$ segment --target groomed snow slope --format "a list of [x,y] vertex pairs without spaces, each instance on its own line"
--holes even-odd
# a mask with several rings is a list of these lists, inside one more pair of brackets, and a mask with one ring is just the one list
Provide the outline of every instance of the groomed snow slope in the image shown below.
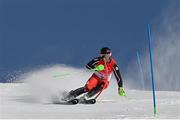
[[[98,100],[97,104],[91,105],[85,105],[81,104],[73,105],[61,105],[53,104],[49,98],[39,100],[33,99],[36,97],[31,94],[30,95],[28,85],[24,83],[7,83],[5,84],[0,84],[0,118],[38,118],[54,118],[65,119],[67,118],[72,119],[76,118],[77,119],[84,118],[89,119],[96,118],[100,119],[109,118],[129,118],[127,119],[136,118],[144,118],[142,119],[154,118],[153,113],[152,95],[150,91],[126,90],[127,94],[127,97],[121,97],[117,96],[117,93],[113,92],[110,95],[106,90]],[[173,118],[180,119],[180,92],[157,91],[157,108],[158,114],[156,118],[168,118],[172,119]]]

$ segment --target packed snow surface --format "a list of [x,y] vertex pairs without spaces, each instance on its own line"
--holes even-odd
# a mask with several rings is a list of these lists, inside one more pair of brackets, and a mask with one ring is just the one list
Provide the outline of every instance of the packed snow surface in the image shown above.
[[126,93],[126,97],[122,97],[118,96],[117,89],[117,84],[115,79],[113,77],[110,81],[110,85],[99,97],[96,104],[90,105],[79,104],[75,105],[71,105],[53,104],[54,97],[61,99],[62,97],[62,93],[83,86],[91,75],[92,75],[92,71],[87,71],[84,69],[75,68],[63,65],[56,65],[34,70],[22,75],[17,78],[19,83],[0,83],[0,118],[32,118],[43,119],[47,118],[49,119],[53,118],[64,119],[68,118],[71,119],[79,119],[83,118],[90,119],[105,119],[103,118],[111,119],[120,118],[118,119],[128,118],[126,119],[141,118],[146,119],[150,118],[173,118],[180,119],[180,91],[156,91],[157,103],[157,115],[154,117],[153,108],[152,91],[134,90],[128,86],[126,80],[124,80],[124,86]]
[[37,118],[39,119],[52,118],[67,119],[65,118],[74,119],[78,119],[82,118],[91,119],[102,119],[106,118],[111,119],[118,118],[123,119],[121,118],[126,118],[130,119],[135,118],[141,118],[146,119],[150,118],[167,118],[174,119],[172,118],[180,119],[180,92],[160,91],[156,92],[157,100],[157,113],[156,117],[154,117],[153,112],[153,106],[152,95],[151,91],[126,90],[127,97],[122,97],[118,96],[116,92],[112,92],[112,94],[109,94],[108,89],[101,95],[96,104],[90,105],[79,104],[75,105],[69,105],[53,104],[50,97],[41,97],[44,99],[34,99],[38,97],[33,95],[29,91],[28,83],[7,83],[5,84],[0,84],[0,118],[18,118],[16,119],[23,118]]

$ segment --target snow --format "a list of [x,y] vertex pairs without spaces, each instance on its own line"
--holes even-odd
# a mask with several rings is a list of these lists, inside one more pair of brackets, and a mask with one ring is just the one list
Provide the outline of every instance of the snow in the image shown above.
[[[61,119],[84,119],[82,118],[91,119],[135,119],[152,119],[156,118],[161,119],[180,119],[180,91],[156,91],[157,101],[157,111],[158,115],[154,116],[153,111],[152,91],[133,90],[128,87],[126,80],[124,80],[124,85],[127,97],[122,97],[118,96],[117,91],[117,84],[114,78],[110,81],[110,86],[102,94],[98,99],[96,104],[90,105],[79,104],[75,105],[71,105],[53,104],[52,96],[57,96],[61,97],[63,91],[67,91],[78,88],[85,84],[88,79],[92,73],[87,71],[84,69],[75,68],[63,65],[54,65],[43,68],[30,71],[22,75],[17,78],[21,83],[0,83],[0,119],[4,118],[27,119],[25,118],[48,119],[54,118]],[[52,77],[55,75],[60,77]]]
[[170,91],[156,91],[157,101],[157,113],[158,113],[156,117],[154,117],[153,112],[153,106],[152,95],[151,91],[126,90],[127,97],[119,97],[116,93],[110,94],[106,91],[111,91],[111,89],[106,90],[103,94],[98,100],[96,104],[92,105],[85,105],[81,104],[73,105],[64,105],[52,104],[52,100],[48,99],[40,101],[35,101],[31,93],[29,93],[28,84],[26,83],[9,83],[3,84],[3,82],[0,86],[0,118],[13,118],[17,119],[24,118],[22,119],[31,118],[43,119],[47,118],[49,119],[53,118],[66,119],[66,118],[71,119],[84,119],[82,118],[91,119],[117,119],[115,118],[124,119],[122,118],[132,119],[136,118],[137,119],[141,118],[144,119],[155,118],[162,119],[166,118],[167,119],[180,119],[180,92]]

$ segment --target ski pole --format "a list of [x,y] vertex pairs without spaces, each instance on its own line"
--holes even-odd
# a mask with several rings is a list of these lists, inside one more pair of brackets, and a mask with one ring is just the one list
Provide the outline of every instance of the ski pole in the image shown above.
[[[101,64],[100,65],[99,64],[96,68],[89,70],[93,72],[96,71],[100,71],[104,70],[104,66]],[[78,74],[75,72],[73,73],[70,74],[70,73],[59,74],[58,76],[58,74],[51,77],[57,78],[67,76],[74,74]]]
[[53,78],[57,78],[67,76],[71,75],[68,73],[63,73],[65,74],[61,74],[52,76]]

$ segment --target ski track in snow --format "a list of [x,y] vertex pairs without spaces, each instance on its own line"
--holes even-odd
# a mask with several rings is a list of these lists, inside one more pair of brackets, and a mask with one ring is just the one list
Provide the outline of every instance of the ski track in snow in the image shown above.
[[119,119],[126,118],[130,119],[137,118],[141,118],[146,119],[151,118],[163,118],[174,119],[172,118],[180,119],[180,92],[158,91],[156,95],[157,97],[157,111],[158,115],[155,117],[153,115],[153,106],[152,95],[151,91],[126,90],[127,97],[120,97],[115,94],[111,95],[104,93],[98,100],[96,104],[92,105],[85,105],[81,104],[73,105],[64,105],[52,104],[52,101],[48,98],[40,100],[36,100],[28,91],[28,85],[24,83],[8,83],[4,84],[0,84],[0,118],[18,118],[16,119],[23,118],[39,118],[37,119],[44,118],[42,119],[49,118],[56,118],[65,119],[67,118],[72,119],[76,118],[77,119],[83,118],[90,119],[102,119],[106,118],[108,119],[121,118]]

